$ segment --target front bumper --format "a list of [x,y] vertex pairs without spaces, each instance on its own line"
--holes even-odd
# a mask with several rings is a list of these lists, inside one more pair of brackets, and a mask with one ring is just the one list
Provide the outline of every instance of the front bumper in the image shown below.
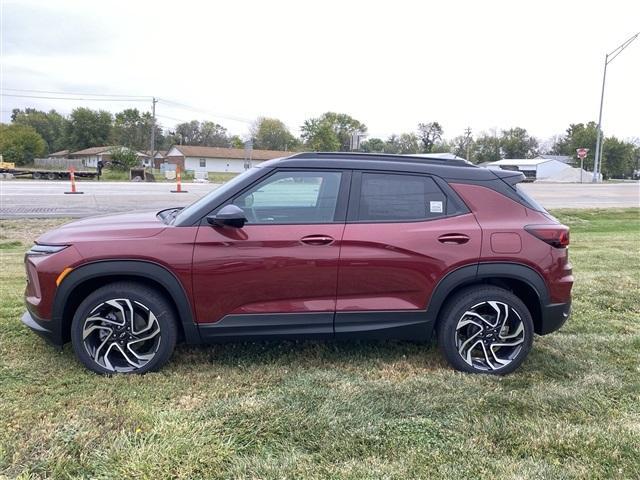
[[562,327],[569,317],[571,312],[571,301],[568,302],[551,304],[544,306],[542,310],[542,316],[538,331],[535,332],[543,336],[544,335],[554,332]]
[[58,332],[53,329],[52,321],[44,321],[36,316],[28,310],[24,312],[21,321],[28,327],[43,338],[48,342],[55,346],[62,347],[63,343]]

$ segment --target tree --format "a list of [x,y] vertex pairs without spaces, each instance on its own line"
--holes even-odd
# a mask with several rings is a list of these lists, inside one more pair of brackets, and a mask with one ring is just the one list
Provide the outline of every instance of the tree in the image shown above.
[[13,109],[11,117],[13,123],[33,127],[46,143],[47,152],[52,152],[62,150],[65,146],[65,125],[66,121],[64,117],[54,110],[47,112],[41,111],[31,108],[26,108],[23,110],[17,109]]
[[103,146],[108,144],[111,138],[112,128],[112,114],[106,111],[95,111],[88,108],[81,107],[74,109],[71,113],[65,128],[68,146],[72,150],[79,150],[96,146]]
[[422,123],[418,124],[418,135],[422,143],[422,151],[425,153],[431,153],[436,142],[442,139],[443,133],[443,129],[441,125],[437,122],[431,122],[427,123]]
[[214,147],[229,147],[229,140],[226,128],[219,124],[209,121],[203,121],[200,125],[200,132],[199,145]]
[[350,146],[351,135],[355,133],[366,133],[367,129],[366,125],[346,114],[331,112],[326,112],[319,117],[306,120],[301,128],[302,133],[302,137],[307,147],[313,150],[330,151],[348,151]]
[[[126,109],[116,114],[113,127],[113,143],[124,146],[137,150],[148,150],[150,147],[150,139],[153,122],[152,115],[148,112],[141,113],[135,109]],[[163,136],[162,129],[156,125],[155,130],[155,141],[156,147],[163,144]]]
[[403,154],[415,154],[420,152],[420,141],[418,137],[415,133],[402,133],[397,139],[398,153]]
[[291,150],[297,148],[299,142],[291,133],[283,122],[275,118],[259,117],[253,125],[250,130],[251,137],[253,141],[253,146],[255,149],[276,150]]
[[23,165],[31,163],[33,159],[44,155],[46,150],[46,143],[34,128],[29,126],[16,124],[7,125],[5,124],[0,124],[0,153],[5,161],[9,162],[13,162],[19,165]]
[[368,153],[379,153],[384,152],[385,143],[382,139],[378,138],[371,138],[361,143],[361,151]]
[[632,177],[635,164],[635,146],[631,143],[618,140],[616,137],[607,137],[603,143],[602,170],[603,176],[607,178],[623,178]]
[[179,138],[179,144],[190,145],[199,145],[200,137],[200,123],[196,120],[191,120],[193,121],[177,124],[173,133],[171,134]]
[[177,144],[219,147],[229,147],[230,143],[226,128],[216,123],[209,121],[200,122],[196,120],[183,123],[177,125],[174,132],[170,132],[170,134]]
[[476,140],[474,143],[474,153],[473,158],[476,163],[493,162],[501,159],[500,144],[500,140],[497,136],[486,133],[482,133]]
[[472,158],[473,139],[471,127],[465,128],[464,135],[460,135],[454,138],[451,143],[452,151],[455,155],[466,159],[472,162],[471,156]]
[[533,158],[538,155],[538,141],[533,137],[529,136],[528,132],[524,128],[517,127],[507,130],[503,130],[500,140],[501,158],[519,159],[526,158]]
[[244,148],[244,141],[238,135],[234,135],[230,137],[229,138],[229,142],[232,148],[235,148],[240,149]]
[[442,139],[438,141],[433,145],[430,153],[451,153],[453,149],[453,147],[451,143],[449,143],[446,139]]
[[595,156],[595,150],[597,138],[597,125],[594,121],[586,123],[571,124],[567,129],[565,135],[556,141],[552,148],[552,153],[569,156],[575,160],[576,156],[576,149],[581,148],[588,148],[589,152],[584,160],[584,168],[587,170],[592,170]]
[[391,134],[385,142],[383,152],[391,154],[398,154],[400,151],[400,137],[395,134]]
[[139,165],[139,160],[136,152],[128,147],[114,147],[109,152],[110,156],[113,167],[113,169],[118,170],[122,170],[126,171],[130,169]]

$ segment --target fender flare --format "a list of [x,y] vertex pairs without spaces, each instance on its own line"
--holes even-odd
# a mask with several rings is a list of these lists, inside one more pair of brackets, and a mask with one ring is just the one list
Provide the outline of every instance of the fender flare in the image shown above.
[[52,315],[53,323],[62,329],[64,310],[68,300],[74,289],[88,280],[111,276],[123,276],[135,279],[139,278],[151,280],[161,285],[169,294],[176,307],[179,318],[187,343],[201,343],[200,333],[194,318],[190,302],[180,280],[169,270],[165,267],[153,262],[142,260],[101,260],[79,266],[68,274],[57,288],[53,302]]
[[467,284],[472,284],[480,280],[494,278],[508,278],[520,281],[526,284],[536,292],[541,309],[551,302],[547,286],[541,275],[532,268],[523,264],[508,262],[483,262],[476,264],[460,267],[444,276],[437,284],[432,294],[427,307],[427,317],[436,321],[442,307],[452,291]]

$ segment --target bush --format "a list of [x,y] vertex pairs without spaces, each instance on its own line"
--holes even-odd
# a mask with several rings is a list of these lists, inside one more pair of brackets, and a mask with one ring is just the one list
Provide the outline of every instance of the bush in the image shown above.
[[115,170],[127,171],[131,168],[138,166],[139,164],[138,158],[136,152],[128,148],[124,147],[117,147],[109,151],[111,159],[112,167]]
[[46,144],[43,138],[39,135],[35,129],[29,126],[14,124],[8,125],[4,124],[0,124],[0,154],[2,154],[4,162],[12,162],[20,166],[34,162],[34,158],[44,156],[46,149]]

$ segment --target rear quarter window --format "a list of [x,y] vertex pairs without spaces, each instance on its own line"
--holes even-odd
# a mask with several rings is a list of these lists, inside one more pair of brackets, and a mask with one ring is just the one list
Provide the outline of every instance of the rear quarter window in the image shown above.
[[360,195],[357,216],[358,221],[382,222],[387,221],[410,221],[430,219],[441,217],[447,215],[447,197],[434,180],[429,177],[416,175],[394,174],[363,173],[361,182]]

